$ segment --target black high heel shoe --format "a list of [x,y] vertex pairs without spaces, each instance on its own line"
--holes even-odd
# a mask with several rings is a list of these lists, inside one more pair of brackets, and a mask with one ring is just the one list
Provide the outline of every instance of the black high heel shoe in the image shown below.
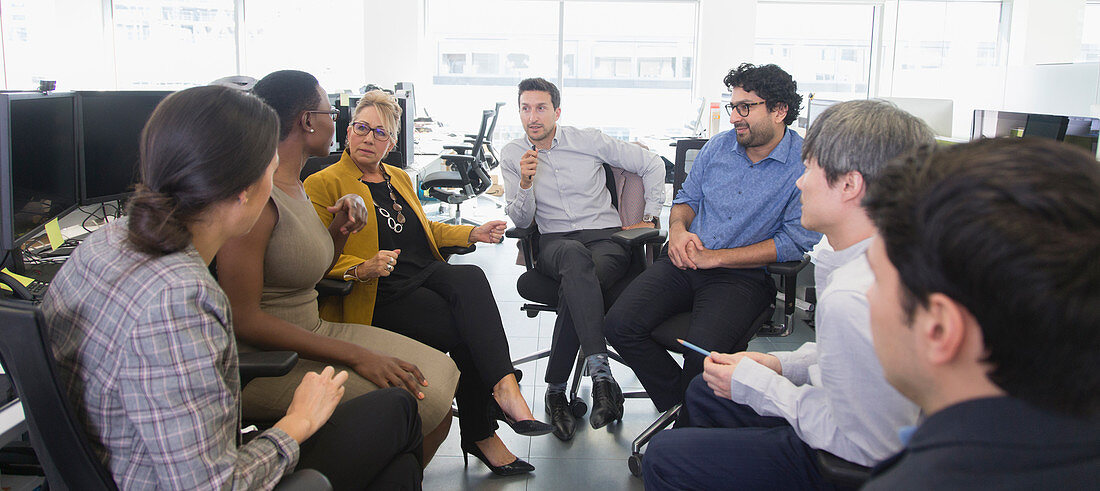
[[554,427],[551,425],[534,419],[518,421],[509,416],[504,412],[496,401],[492,401],[488,407],[488,418],[505,422],[515,433],[525,436],[539,436],[547,434],[553,431]]
[[468,454],[472,454],[490,469],[495,475],[502,476],[509,476],[527,473],[534,471],[535,467],[527,462],[517,457],[513,462],[500,466],[493,466],[485,455],[475,443],[462,442],[461,447],[463,454],[465,467],[468,467]]

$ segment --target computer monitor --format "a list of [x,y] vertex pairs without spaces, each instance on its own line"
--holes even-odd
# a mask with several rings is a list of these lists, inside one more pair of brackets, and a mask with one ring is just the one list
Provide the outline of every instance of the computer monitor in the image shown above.
[[16,249],[22,242],[40,233],[46,223],[69,212],[77,205],[79,196],[77,187],[78,145],[76,126],[76,96],[72,93],[58,93],[46,95],[35,93],[1,93],[0,98],[0,214],[3,224],[0,234],[0,247],[7,250]]
[[828,107],[841,101],[813,98],[809,100],[807,107],[807,113],[806,128],[809,129],[818,116]]
[[952,136],[953,122],[953,100],[945,99],[887,97],[881,99],[891,102],[901,109],[919,118],[931,127],[935,135],[948,137]]
[[127,198],[133,191],[133,186],[139,179],[139,150],[141,133],[145,124],[155,108],[171,91],[104,91],[100,92],[78,92],[78,118],[80,122],[81,162],[79,169],[80,203],[86,205]]
[[1025,137],[1038,137],[1054,139],[1060,141],[1064,140],[1067,132],[1069,122],[1069,118],[1065,116],[1061,116],[1038,114],[1027,114],[1023,135]]

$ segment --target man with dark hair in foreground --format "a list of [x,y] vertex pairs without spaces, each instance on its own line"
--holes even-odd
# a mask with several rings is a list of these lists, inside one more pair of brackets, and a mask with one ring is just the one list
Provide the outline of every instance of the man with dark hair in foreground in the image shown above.
[[926,418],[915,430],[902,430],[906,449],[877,467],[867,489],[1094,489],[1100,472],[1100,165],[1092,156],[1055,141],[1023,139],[1019,140],[985,140],[915,156],[887,169],[870,191],[864,203],[879,231],[867,254],[876,281],[868,291],[874,346],[889,383],[922,408]]

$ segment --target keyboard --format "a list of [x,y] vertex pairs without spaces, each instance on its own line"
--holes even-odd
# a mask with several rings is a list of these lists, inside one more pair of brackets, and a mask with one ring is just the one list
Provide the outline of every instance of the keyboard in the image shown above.
[[37,280],[35,280],[26,286],[28,290],[34,297],[38,298],[42,297],[45,293],[50,283]]

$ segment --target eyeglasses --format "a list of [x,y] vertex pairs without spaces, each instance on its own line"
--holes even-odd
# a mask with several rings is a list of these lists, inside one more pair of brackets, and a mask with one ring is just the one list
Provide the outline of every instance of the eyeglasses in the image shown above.
[[752,107],[758,105],[767,103],[765,101],[760,101],[758,102],[748,103],[744,102],[736,104],[729,103],[724,106],[728,116],[731,115],[734,108],[736,108],[737,113],[742,117],[747,117],[750,113]]
[[316,110],[304,111],[308,114],[325,114],[329,115],[334,123],[337,119],[339,114],[339,109],[334,108],[327,111]]
[[389,140],[390,136],[388,132],[384,128],[380,126],[376,128],[372,127],[364,121],[353,121],[349,126],[356,135],[362,136],[366,136],[371,133],[373,133],[374,138],[379,141],[385,141]]

